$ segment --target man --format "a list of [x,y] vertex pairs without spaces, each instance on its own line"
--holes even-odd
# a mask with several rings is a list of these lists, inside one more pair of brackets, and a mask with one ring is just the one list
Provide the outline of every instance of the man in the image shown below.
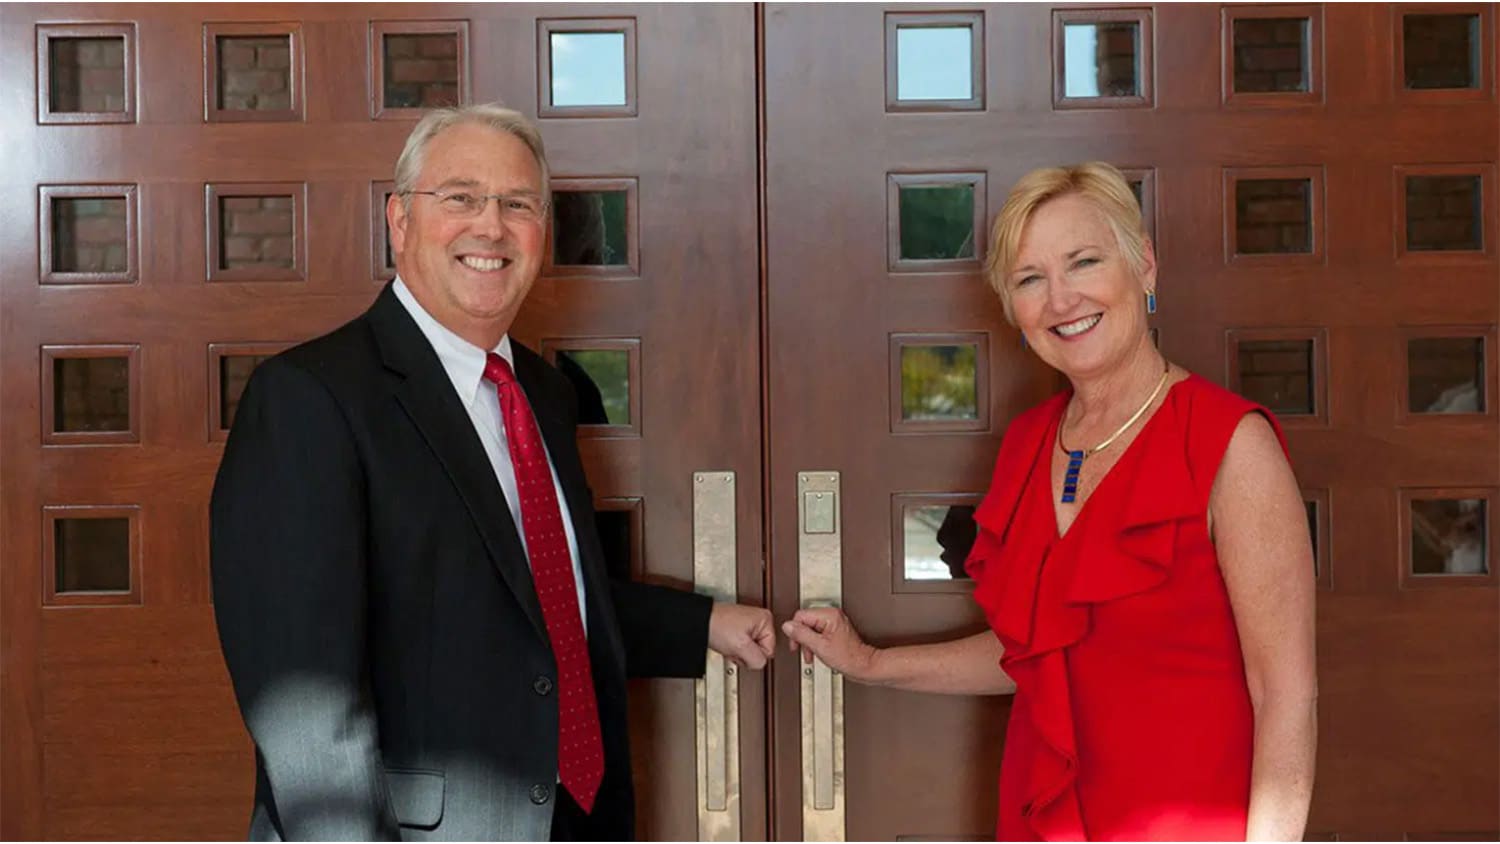
[[543,262],[547,217],[547,169],[539,133],[521,114],[491,105],[433,111],[416,125],[397,164],[396,192],[386,209],[398,276],[361,318],[260,365],[246,388],[215,484],[211,528],[214,599],[221,641],[241,711],[257,750],[252,839],[624,839],[633,836],[633,802],[625,707],[626,675],[699,676],[706,645],[750,667],[762,667],[775,642],[766,610],[718,603],[684,592],[608,579],[575,438],[577,403],[571,382],[506,334]]

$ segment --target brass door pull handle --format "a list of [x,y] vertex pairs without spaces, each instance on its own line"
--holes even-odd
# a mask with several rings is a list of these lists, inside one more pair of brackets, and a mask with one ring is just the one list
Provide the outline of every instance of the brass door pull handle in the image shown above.
[[[695,681],[699,840],[706,841],[738,841],[741,835],[740,812],[738,673],[734,664],[715,651],[708,650],[704,677]],[[736,602],[737,560],[735,526],[735,472],[695,472],[693,479],[693,550],[695,591],[719,601]]]

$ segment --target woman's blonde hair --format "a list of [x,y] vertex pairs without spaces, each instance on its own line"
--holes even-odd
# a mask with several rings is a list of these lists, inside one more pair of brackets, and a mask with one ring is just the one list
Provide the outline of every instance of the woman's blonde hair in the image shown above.
[[1067,195],[1079,195],[1093,202],[1104,215],[1129,266],[1138,274],[1145,271],[1147,242],[1139,203],[1124,176],[1116,167],[1104,162],[1092,161],[1067,166],[1043,168],[1031,171],[1015,183],[991,228],[991,245],[985,267],[985,276],[1000,298],[1008,321],[1015,323],[1008,279],[1016,261],[1024,228],[1037,209],[1050,200]]

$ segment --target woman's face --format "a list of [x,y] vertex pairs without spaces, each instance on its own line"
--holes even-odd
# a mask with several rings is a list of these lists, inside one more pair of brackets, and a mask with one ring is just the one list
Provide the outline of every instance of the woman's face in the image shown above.
[[1072,379],[1087,379],[1108,374],[1119,368],[1149,340],[1144,298],[1145,291],[1155,287],[1155,260],[1149,242],[1145,246],[1145,271],[1138,274],[1128,263],[1103,212],[1090,200],[1076,193],[1055,198],[1036,208],[1023,230],[1015,264],[1007,278],[1013,314],[1028,343],[1044,361]]

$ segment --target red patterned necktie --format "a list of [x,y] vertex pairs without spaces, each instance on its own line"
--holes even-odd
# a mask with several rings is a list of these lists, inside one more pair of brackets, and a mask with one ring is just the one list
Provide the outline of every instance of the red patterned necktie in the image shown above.
[[522,526],[535,586],[558,670],[557,692],[559,713],[558,774],[561,783],[585,812],[591,811],[604,771],[603,747],[587,641],[583,629],[573,568],[551,470],[535,418],[509,364],[497,354],[489,353],[483,377],[496,384],[510,454],[518,489]]

